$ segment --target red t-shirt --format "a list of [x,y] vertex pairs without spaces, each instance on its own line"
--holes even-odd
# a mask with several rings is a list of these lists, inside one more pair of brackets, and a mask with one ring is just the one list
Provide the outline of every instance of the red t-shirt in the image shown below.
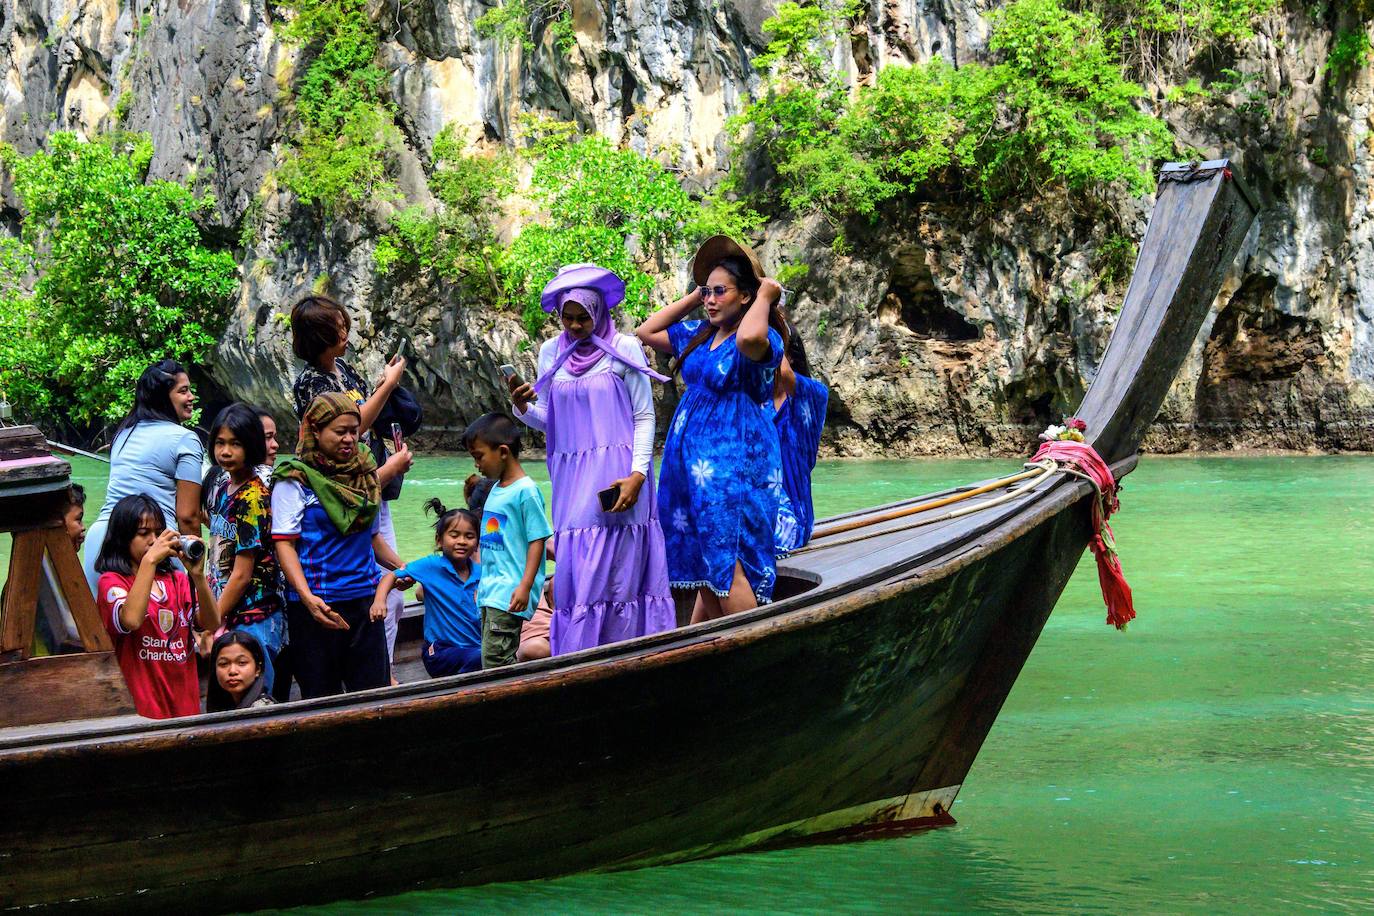
[[112,572],[101,573],[98,583],[98,609],[105,626],[113,640],[117,659],[139,716],[160,719],[199,714],[199,686],[191,628],[193,611],[191,585],[184,572],[176,571],[169,575],[157,574],[151,590],[147,616],[141,625],[131,632],[124,629],[118,615],[134,582],[132,577]]

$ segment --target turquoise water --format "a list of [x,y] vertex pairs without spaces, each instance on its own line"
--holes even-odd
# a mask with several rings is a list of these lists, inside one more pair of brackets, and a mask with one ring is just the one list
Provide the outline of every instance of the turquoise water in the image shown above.
[[[1374,472],[1371,458],[1147,459],[1127,481],[1115,529],[1140,618],[1123,634],[1106,626],[1091,560],[1082,565],[1054,613],[953,807],[958,826],[896,840],[745,855],[640,871],[410,895],[326,908],[338,912],[428,911],[707,912],[1063,910],[1179,912],[1364,909],[1374,901]],[[1014,464],[1002,461],[824,462],[816,473],[817,513],[826,515],[1003,472]],[[429,494],[457,502],[469,460],[431,457],[419,461],[397,514],[403,556],[426,551],[429,537],[416,507]],[[99,467],[77,464],[83,482],[100,486]]]

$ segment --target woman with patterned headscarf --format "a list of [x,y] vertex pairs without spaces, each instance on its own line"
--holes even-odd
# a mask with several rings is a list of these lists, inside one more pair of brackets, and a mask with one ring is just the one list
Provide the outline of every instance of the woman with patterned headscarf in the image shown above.
[[531,385],[510,379],[511,395],[517,415],[525,424],[546,433],[547,464],[553,491],[554,554],[559,562],[553,588],[554,610],[550,630],[550,650],[557,655],[670,629],[675,625],[674,605],[669,589],[663,535],[658,523],[652,458],[655,416],[649,379],[667,380],[649,368],[642,348],[634,338],[617,332],[610,311],[624,299],[626,285],[615,273],[590,263],[565,266],[541,293],[544,310],[559,313],[564,331],[540,347],[537,380]]
[[390,672],[382,619],[369,615],[378,580],[377,562],[393,570],[403,565],[379,532],[380,489],[374,461],[368,450],[359,447],[360,412],[355,400],[345,393],[331,392],[313,398],[303,416],[298,455],[277,465],[272,492],[272,534],[278,559],[287,583],[287,615],[295,675],[305,699],[389,685]]

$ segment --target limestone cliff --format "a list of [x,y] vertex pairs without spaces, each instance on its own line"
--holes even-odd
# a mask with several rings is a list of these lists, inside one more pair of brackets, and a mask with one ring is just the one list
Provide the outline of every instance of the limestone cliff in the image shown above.
[[[397,284],[375,275],[371,249],[391,203],[379,202],[347,218],[324,220],[277,188],[273,176],[288,125],[284,108],[301,52],[274,33],[277,15],[266,0],[14,0],[0,12],[0,65],[5,73],[0,137],[27,152],[54,129],[105,130],[115,123],[153,135],[156,177],[196,178],[214,189],[219,206],[209,234],[237,251],[244,284],[209,373],[227,394],[274,406],[285,418],[294,370],[283,316],[293,299],[314,285],[325,285],[353,311],[355,360],[372,375],[404,339],[417,387],[440,433],[504,403],[494,382],[500,362],[533,363],[520,320],[436,283]],[[1241,74],[1232,93],[1216,101],[1167,101],[1164,93],[1180,74],[1152,82],[1150,102],[1186,144],[1207,155],[1231,155],[1265,209],[1151,436],[1154,449],[1254,447],[1374,450],[1374,139],[1374,80],[1368,67],[1334,78],[1324,66],[1335,29],[1352,25],[1351,14],[1294,4],[1264,19],[1234,60],[1208,59],[1210,80],[1225,66]],[[923,204],[852,238],[848,254],[835,254],[821,228],[804,222],[771,223],[761,242],[766,264],[809,264],[789,303],[819,374],[833,387],[829,445],[840,454],[1020,453],[1039,428],[1077,402],[1110,333],[1125,283],[1104,277],[1102,249],[1109,233],[1063,197],[984,212],[954,204]],[[472,24],[491,4],[482,0],[377,0],[374,11],[387,36],[382,52],[402,139],[396,178],[408,201],[425,203],[433,140],[444,124],[457,123],[476,145],[510,144],[520,112],[551,114],[666,161],[689,183],[712,185],[725,161],[724,123],[759,85],[750,61],[765,45],[761,25],[775,4],[740,0],[574,0],[575,45],[563,52],[543,33],[528,48],[478,38]],[[885,65],[945,57],[957,64],[983,52],[993,0],[874,0],[833,61],[857,84]],[[1129,235],[1143,232],[1151,200],[1109,200]],[[686,284],[685,265],[661,281],[665,302]]]

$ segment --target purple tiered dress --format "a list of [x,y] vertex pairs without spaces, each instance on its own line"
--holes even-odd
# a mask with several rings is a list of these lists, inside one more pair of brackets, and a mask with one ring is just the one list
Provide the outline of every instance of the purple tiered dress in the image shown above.
[[[597,493],[635,470],[636,413],[624,373],[660,377],[649,369],[637,341],[606,330],[608,316],[597,322],[603,358],[578,374],[559,370],[560,338],[546,342],[540,353],[540,399],[520,417],[527,425],[546,432],[546,460],[553,492],[554,559],[554,611],[550,627],[551,654],[559,655],[674,628],[675,612],[668,579],[664,540],[658,519],[651,450],[639,459],[646,477],[635,506],[623,513],[602,512]],[[652,445],[652,400],[642,392],[639,397],[647,411],[648,447]]]

